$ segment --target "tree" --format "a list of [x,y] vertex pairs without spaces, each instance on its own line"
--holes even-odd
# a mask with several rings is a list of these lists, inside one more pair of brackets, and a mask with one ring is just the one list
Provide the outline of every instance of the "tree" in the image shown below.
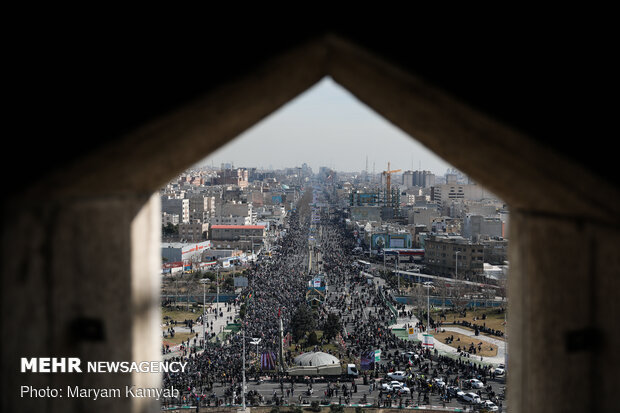
[[308,336],[307,343],[307,345],[312,346],[316,345],[319,343],[317,335],[315,331],[311,331]]
[[166,235],[178,235],[178,225],[173,225],[173,224],[169,222],[166,226],[162,228],[163,230],[163,234]]
[[336,337],[341,330],[342,326],[339,317],[334,313],[329,313],[328,317],[324,324],[323,329],[323,335],[326,339],[330,340]]
[[301,304],[293,315],[291,322],[291,327],[293,335],[293,339],[297,342],[298,341],[305,336],[307,332],[314,330],[316,326],[316,322],[313,314],[307,304],[303,303],[302,306]]

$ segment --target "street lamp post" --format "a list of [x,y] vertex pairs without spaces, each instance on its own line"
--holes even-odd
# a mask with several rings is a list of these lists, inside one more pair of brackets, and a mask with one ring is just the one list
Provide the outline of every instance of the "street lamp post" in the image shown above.
[[427,289],[427,333],[430,329],[430,289],[432,286],[430,282],[426,282],[424,285]]
[[430,331],[430,286],[428,286],[427,291],[427,325]]
[[258,350],[258,346],[261,341],[261,338],[252,338],[252,340],[254,340],[249,343],[252,344],[256,345],[256,349],[257,359],[260,366],[260,358]]
[[243,409],[244,413],[245,413],[246,408],[245,391],[246,384],[245,373],[245,321],[242,321],[243,325],[243,361],[242,382],[242,397]]
[[206,279],[200,279],[200,281],[203,285],[203,315],[202,319],[203,329],[202,337],[203,343],[203,351],[206,347],[206,338],[205,334],[206,334],[205,330],[206,320],[206,294],[205,287],[206,283],[210,280]]
[[219,313],[219,269],[218,267],[216,274],[216,318],[218,317]]

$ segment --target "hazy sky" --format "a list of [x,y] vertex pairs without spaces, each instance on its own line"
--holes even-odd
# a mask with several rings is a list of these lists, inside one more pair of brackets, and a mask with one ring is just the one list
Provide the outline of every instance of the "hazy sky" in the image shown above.
[[221,163],[233,163],[235,167],[279,168],[300,166],[306,162],[316,173],[320,166],[327,166],[339,171],[364,171],[368,159],[368,171],[372,173],[374,161],[376,173],[386,169],[389,160],[392,169],[418,169],[429,170],[438,175],[443,175],[450,165],[366,106],[329,77],[319,83],[212,154],[199,163],[219,167]]

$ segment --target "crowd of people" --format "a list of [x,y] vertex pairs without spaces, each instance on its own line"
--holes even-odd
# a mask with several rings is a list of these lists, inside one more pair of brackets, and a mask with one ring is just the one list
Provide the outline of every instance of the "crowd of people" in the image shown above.
[[[182,400],[169,401],[175,403],[192,401],[201,406],[215,406],[241,403],[244,339],[246,359],[245,379],[259,381],[266,371],[260,362],[262,354],[270,353],[279,358],[280,346],[280,322],[284,336],[290,332],[292,319],[298,307],[304,304],[309,280],[315,274],[309,274],[308,267],[309,236],[315,236],[321,252],[321,269],[327,289],[324,302],[317,310],[317,320],[319,325],[326,320],[329,313],[336,313],[342,325],[337,352],[325,349],[319,344],[315,349],[332,353],[341,360],[347,359],[359,363],[365,354],[378,349],[382,350],[381,361],[361,371],[361,380],[369,386],[368,394],[364,394],[362,400],[372,397],[375,403],[413,403],[416,396],[419,403],[435,393],[450,400],[446,390],[429,384],[429,379],[441,377],[447,384],[463,385],[463,378],[478,377],[484,380],[491,375],[490,367],[467,360],[449,358],[422,348],[420,343],[399,338],[389,327],[396,317],[405,315],[413,320],[413,313],[394,300],[388,286],[378,278],[368,276],[362,272],[353,253],[353,238],[348,234],[340,217],[322,214],[318,223],[311,217],[309,190],[295,211],[288,216],[286,234],[277,241],[276,253],[270,258],[259,262],[247,271],[248,286],[243,289],[235,305],[243,310],[242,327],[245,333],[229,335],[224,342],[207,341],[203,351],[191,352],[181,358],[188,363],[184,373],[167,373],[164,377],[164,387],[172,386],[182,391]],[[294,379],[286,377],[270,366],[270,378],[280,383],[281,389],[266,400],[257,390],[246,393],[246,402],[250,404],[266,403],[305,402],[304,394],[295,393]],[[382,392],[377,384],[386,372],[402,369],[411,375],[406,384],[412,388],[409,395]],[[325,399],[337,398],[347,401],[358,388],[354,381],[336,386],[327,382],[322,393]],[[260,338],[260,351],[248,342],[254,338]],[[287,351],[282,356],[290,366],[293,355]],[[312,382],[308,381],[307,397],[312,396]],[[422,330],[427,327],[421,322],[416,326]],[[214,387],[219,384],[217,395]],[[178,357],[169,361],[180,361]]]
[[[292,315],[298,306],[304,301],[307,282],[305,274],[310,223],[308,193],[301,208],[290,215],[285,235],[278,242],[271,259],[259,262],[247,271],[248,285],[241,293],[235,305],[245,309],[243,320],[244,334],[229,335],[224,342],[208,340],[203,351],[191,353],[182,359],[188,363],[184,373],[169,373],[164,376],[164,387],[173,386],[182,391],[185,400],[194,400],[201,405],[239,404],[241,400],[241,391],[244,338],[246,339],[246,378],[257,377],[260,370],[259,363],[251,362],[259,359],[255,346],[249,345],[247,338],[261,338],[259,354],[268,353],[279,355],[280,319],[285,333],[289,331]],[[215,395],[213,386],[218,383],[226,388],[223,395]],[[255,392],[247,395],[250,401],[260,401],[260,395]],[[170,358],[169,361],[178,361],[178,358]],[[210,334],[207,339],[214,337]]]

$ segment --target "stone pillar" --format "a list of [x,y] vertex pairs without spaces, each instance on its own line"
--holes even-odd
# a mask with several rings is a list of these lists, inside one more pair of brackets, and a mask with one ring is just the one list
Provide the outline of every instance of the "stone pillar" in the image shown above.
[[518,210],[511,212],[510,262],[508,328],[508,405],[513,412],[561,412],[612,411],[616,403],[612,397],[616,371],[614,366],[620,366],[618,352],[620,334],[613,321],[618,319],[620,258],[617,249],[620,244],[620,234],[616,228],[586,219],[539,214]]
[[[124,361],[159,360],[159,288],[160,232],[158,196],[113,196],[97,199],[30,200],[12,204],[3,210],[2,267],[2,411],[29,411],[52,412],[79,411],[158,411],[158,403],[125,397],[124,386],[132,384],[160,386],[160,375],[137,377],[130,374],[54,373],[20,373],[20,357],[79,357],[84,372],[86,361]],[[97,400],[67,397],[67,386],[97,389],[120,388],[123,397]],[[58,389],[64,397],[50,398],[20,397],[21,386]]]

